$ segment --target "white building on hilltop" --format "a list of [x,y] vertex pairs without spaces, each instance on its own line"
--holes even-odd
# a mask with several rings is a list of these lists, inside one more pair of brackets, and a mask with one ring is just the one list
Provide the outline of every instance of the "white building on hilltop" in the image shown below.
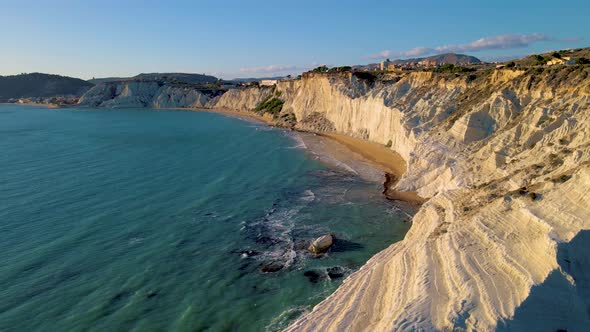
[[265,80],[261,80],[259,83],[260,86],[272,86],[277,84],[278,80],[267,79]]
[[388,68],[391,63],[390,59],[387,59],[381,62],[379,67],[381,71],[385,71],[389,69]]

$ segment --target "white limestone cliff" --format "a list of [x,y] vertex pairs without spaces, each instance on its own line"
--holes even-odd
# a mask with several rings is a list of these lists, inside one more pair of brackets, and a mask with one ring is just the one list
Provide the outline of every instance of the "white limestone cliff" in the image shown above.
[[195,88],[175,85],[170,85],[155,81],[123,81],[119,82],[110,82],[98,84],[85,93],[79,100],[79,105],[83,106],[113,108],[138,107],[165,108],[181,108],[204,107],[212,100],[211,96]]
[[[566,68],[559,71],[541,74],[501,71],[467,82],[465,77],[451,78],[435,77],[425,73],[407,75],[395,84],[356,98],[346,98],[324,80],[315,77],[328,97],[314,103],[300,99],[290,103],[299,117],[312,110],[324,113],[338,131],[382,143],[392,140],[392,148],[406,158],[409,170],[397,185],[398,190],[415,191],[430,199],[414,218],[412,227],[406,238],[375,256],[360,270],[347,279],[337,291],[292,325],[289,330],[353,330],[362,331],[445,330],[459,329],[485,331],[499,329],[582,330],[590,325],[588,292],[590,268],[587,259],[559,259],[574,238],[588,239],[585,232],[590,228],[590,119],[589,108],[590,94],[588,70]],[[586,253],[590,252],[590,242],[586,242]],[[565,305],[555,309],[556,302]]]
[[212,107],[223,109],[232,109],[242,111],[253,111],[257,105],[272,95],[275,89],[271,87],[250,87],[243,89],[230,89],[211,104]]
[[374,257],[342,284],[337,291],[291,325],[288,331],[305,331],[526,330],[583,330],[589,326],[590,290],[590,143],[590,68],[566,67],[541,73],[504,70],[467,75],[420,73],[405,74],[389,82],[370,82],[349,74],[308,74],[301,80],[278,83],[277,89],[285,102],[282,113],[293,113],[297,119],[296,128],[315,131],[332,131],[388,145],[406,159],[409,169],[396,186],[399,191],[416,191],[428,200],[414,217],[412,227],[403,241],[394,244]]

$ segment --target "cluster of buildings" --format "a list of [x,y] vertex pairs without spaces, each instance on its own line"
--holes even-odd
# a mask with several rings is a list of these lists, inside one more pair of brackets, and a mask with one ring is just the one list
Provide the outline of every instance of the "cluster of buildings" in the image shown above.
[[278,82],[280,80],[272,79],[262,79],[264,80],[260,80],[256,81],[257,80],[243,82],[239,83],[236,84],[236,87],[242,87],[261,86],[275,86]]
[[551,60],[545,63],[545,65],[549,66],[556,65],[574,65],[576,64],[575,60],[570,58],[571,57],[563,57],[559,58],[554,58]]
[[276,79],[262,79],[264,80],[260,80],[259,83],[260,86],[273,86],[277,84],[278,82],[278,80]]
[[379,65],[379,70],[384,71],[392,71],[407,70],[421,68],[431,68],[438,67],[439,65],[436,60],[430,59],[424,59],[416,61],[406,62],[393,62],[388,59],[383,61]]

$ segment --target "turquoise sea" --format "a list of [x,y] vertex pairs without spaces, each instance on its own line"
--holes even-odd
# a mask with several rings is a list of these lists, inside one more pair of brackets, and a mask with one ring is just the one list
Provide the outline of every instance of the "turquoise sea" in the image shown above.
[[[410,225],[403,222],[398,208],[380,196],[381,185],[320,163],[300,144],[293,133],[256,123],[207,112],[73,109],[55,110],[25,106],[0,105],[0,331],[277,331],[334,291],[344,278],[379,251],[402,239]],[[335,234],[337,240],[330,253],[320,258],[311,257],[304,249],[306,241],[327,233]],[[260,269],[279,271],[266,273]]]

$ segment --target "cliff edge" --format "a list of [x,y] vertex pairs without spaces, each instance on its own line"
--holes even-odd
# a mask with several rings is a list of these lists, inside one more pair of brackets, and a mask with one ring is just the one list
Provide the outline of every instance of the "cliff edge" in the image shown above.
[[[406,158],[408,170],[394,188],[401,191],[415,191],[428,200],[414,217],[412,227],[404,240],[379,253],[343,283],[337,291],[291,325],[287,331],[304,331],[523,330],[580,330],[589,325],[590,254],[590,149],[590,68],[581,66],[562,67],[539,70],[489,70],[466,74],[421,72],[406,73],[387,81],[378,81],[348,73],[308,73],[300,80],[280,82],[275,89],[284,103],[280,116],[291,113],[296,119],[295,128],[321,132],[335,132],[376,142],[390,147]],[[249,95],[241,95],[231,100],[248,100]],[[246,102],[236,102],[238,110]],[[243,90],[235,94],[253,94]]]

